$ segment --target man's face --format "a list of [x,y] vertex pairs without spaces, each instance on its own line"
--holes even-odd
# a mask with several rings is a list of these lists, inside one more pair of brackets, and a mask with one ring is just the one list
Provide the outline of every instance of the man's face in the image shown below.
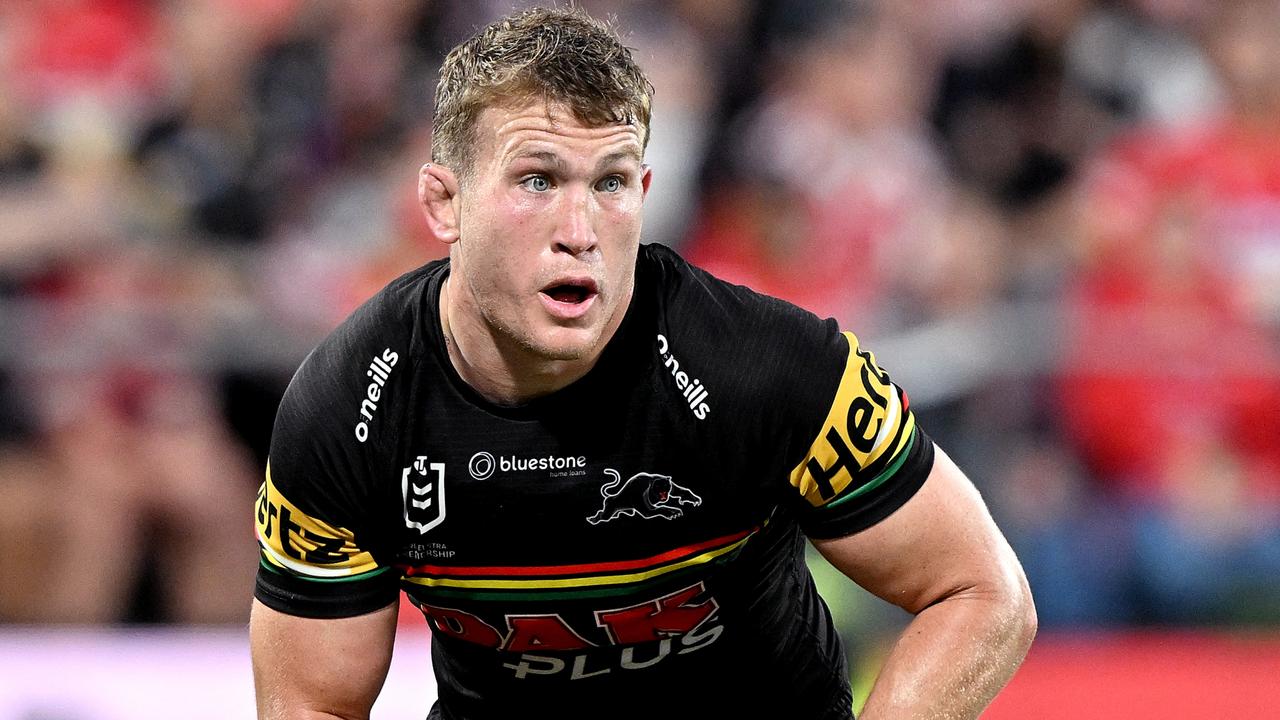
[[483,322],[502,352],[518,350],[543,360],[574,360],[591,357],[600,350],[622,319],[632,292],[641,228],[641,211],[650,176],[641,159],[641,132],[633,125],[584,126],[566,109],[537,102],[515,107],[489,107],[479,116],[473,171],[462,181],[458,239],[452,257],[451,300]]

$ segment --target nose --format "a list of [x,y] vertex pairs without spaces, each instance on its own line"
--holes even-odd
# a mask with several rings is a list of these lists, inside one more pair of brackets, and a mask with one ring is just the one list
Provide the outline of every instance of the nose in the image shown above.
[[594,217],[589,193],[572,193],[564,195],[564,203],[555,238],[555,250],[577,256],[590,252],[596,248],[597,238],[594,229]]

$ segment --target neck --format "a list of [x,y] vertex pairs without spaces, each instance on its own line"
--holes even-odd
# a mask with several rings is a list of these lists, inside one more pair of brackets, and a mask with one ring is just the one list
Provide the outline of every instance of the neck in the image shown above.
[[439,298],[441,326],[449,358],[462,380],[488,401],[504,406],[516,406],[555,392],[571,384],[587,374],[597,361],[607,340],[616,328],[617,322],[607,331],[600,347],[587,357],[571,360],[556,360],[538,356],[530,350],[510,341],[481,319],[478,312],[468,312],[452,294],[452,278],[446,278]]

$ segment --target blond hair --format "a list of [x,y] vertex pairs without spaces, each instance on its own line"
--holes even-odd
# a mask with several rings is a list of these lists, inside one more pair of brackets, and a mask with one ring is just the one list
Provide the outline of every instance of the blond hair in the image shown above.
[[435,96],[432,149],[433,161],[450,167],[462,176],[470,172],[474,156],[476,122],[485,108],[537,100],[566,106],[581,123],[595,127],[613,124],[635,124],[642,133],[642,147],[648,144],[653,88],[614,29],[575,7],[530,9],[506,17],[487,26],[449,52],[443,62]]

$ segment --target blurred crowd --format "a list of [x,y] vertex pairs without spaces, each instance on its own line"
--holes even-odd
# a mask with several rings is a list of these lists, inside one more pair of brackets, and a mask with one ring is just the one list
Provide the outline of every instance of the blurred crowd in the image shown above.
[[[579,0],[592,14],[614,18],[656,87],[645,241],[667,244],[721,276],[794,301],[857,332],[911,396],[925,428],[970,472],[1024,562],[1045,628],[1185,625],[1280,626],[1280,0]],[[525,2],[489,0],[0,0],[0,548],[0,623],[242,623],[256,566],[251,512],[278,399],[302,355],[359,303],[400,273],[445,254],[415,206],[415,170],[429,158],[434,73],[445,51],[482,24]]]

